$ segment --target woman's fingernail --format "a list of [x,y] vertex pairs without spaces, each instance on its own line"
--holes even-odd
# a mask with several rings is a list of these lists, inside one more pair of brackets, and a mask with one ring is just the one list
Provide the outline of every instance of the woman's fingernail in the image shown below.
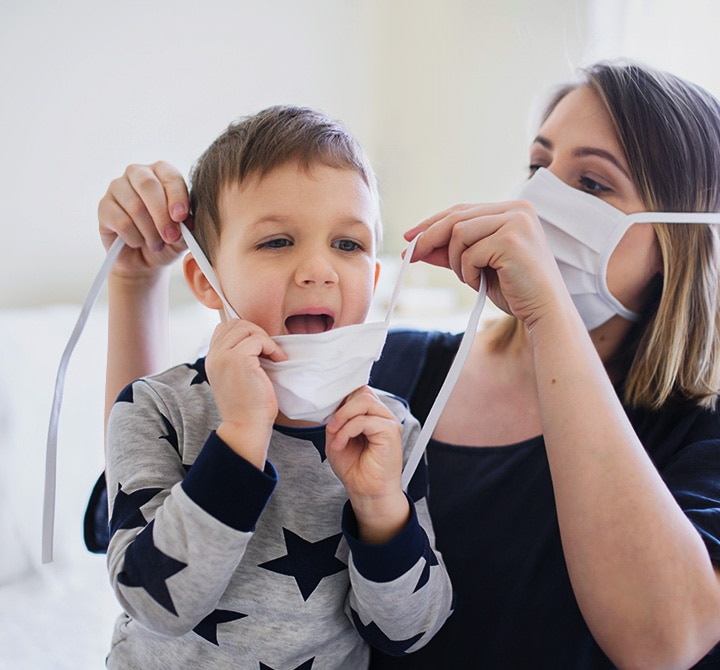
[[167,241],[172,242],[177,241],[180,237],[180,231],[178,225],[168,225],[164,230],[164,236]]
[[171,211],[172,218],[176,221],[180,221],[184,219],[186,215],[186,211],[184,206],[179,203],[174,205]]

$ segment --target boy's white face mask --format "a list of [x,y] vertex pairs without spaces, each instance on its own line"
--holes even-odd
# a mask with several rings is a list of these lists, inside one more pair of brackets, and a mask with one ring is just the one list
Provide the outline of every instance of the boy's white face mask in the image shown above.
[[588,330],[598,327],[614,316],[619,315],[631,321],[638,321],[640,315],[626,308],[609,292],[606,276],[609,259],[627,230],[635,223],[720,223],[720,213],[675,213],[641,212],[628,215],[595,196],[571,187],[546,169],[541,168],[518,189],[517,197],[528,201],[534,206],[573,301]]
[[[318,333],[283,335],[271,337],[287,354],[288,360],[276,362],[260,357],[260,364],[272,382],[280,411],[289,419],[310,421],[319,424],[325,423],[351,392],[367,384],[373,363],[380,357],[385,341],[391,314],[414,248],[416,237],[404,258],[384,321],[349,325]],[[222,300],[226,314],[230,319],[239,317],[226,300],[215,273],[194,238],[183,225],[183,236],[190,251],[213,288]]]

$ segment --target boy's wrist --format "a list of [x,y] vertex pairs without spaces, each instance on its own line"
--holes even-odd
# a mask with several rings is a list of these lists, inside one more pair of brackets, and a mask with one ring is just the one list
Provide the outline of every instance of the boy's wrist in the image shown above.
[[399,489],[389,496],[350,496],[350,502],[357,521],[358,529],[358,539],[369,544],[383,544],[391,540],[400,533],[407,524],[411,515],[410,507],[406,495]]
[[223,421],[216,430],[216,434],[237,454],[259,469],[264,470],[267,455],[267,451],[272,432],[272,425],[267,427],[254,424],[241,424]]

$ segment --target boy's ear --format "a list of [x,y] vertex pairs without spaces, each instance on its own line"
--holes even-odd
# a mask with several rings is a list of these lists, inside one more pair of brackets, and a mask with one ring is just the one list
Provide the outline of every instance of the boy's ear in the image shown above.
[[212,287],[194,258],[191,253],[187,253],[183,260],[183,271],[185,279],[189,287],[193,294],[199,302],[210,309],[223,310],[223,304],[221,299]]
[[381,267],[381,263],[377,260],[375,264],[374,283],[374,290],[376,290],[378,281],[380,275]]

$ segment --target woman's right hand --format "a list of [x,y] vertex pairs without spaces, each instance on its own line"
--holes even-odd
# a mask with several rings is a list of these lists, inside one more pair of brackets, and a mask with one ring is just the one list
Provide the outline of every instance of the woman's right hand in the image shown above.
[[113,180],[98,206],[98,216],[101,239],[107,250],[118,235],[127,243],[112,269],[115,274],[134,277],[153,275],[161,268],[174,262],[185,248],[178,223],[188,219],[190,208],[188,192],[183,176],[170,164],[160,161],[149,165],[129,165],[121,177]]

